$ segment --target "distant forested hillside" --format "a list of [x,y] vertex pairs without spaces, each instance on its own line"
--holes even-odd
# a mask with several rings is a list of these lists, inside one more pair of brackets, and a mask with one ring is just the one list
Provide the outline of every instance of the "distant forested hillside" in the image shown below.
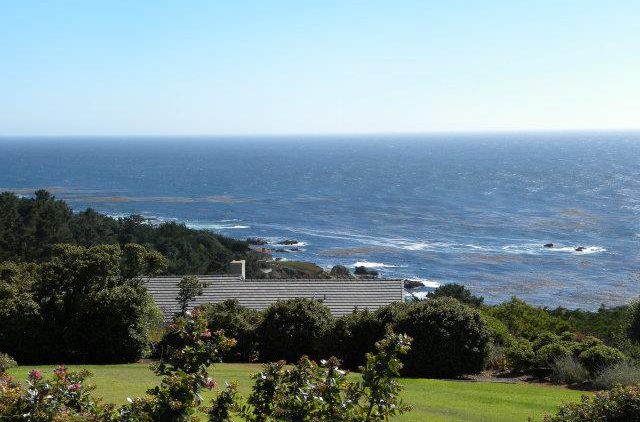
[[32,198],[19,197],[11,192],[0,193],[0,262],[8,260],[14,261],[35,262],[43,261],[49,257],[52,245],[65,243],[89,246],[104,244],[118,244],[122,246],[128,243],[138,243],[163,254],[168,260],[167,274],[202,274],[222,272],[231,260],[239,258],[248,259],[247,276],[259,278],[262,274],[255,265],[248,243],[212,233],[207,231],[191,229],[182,224],[171,222],[155,225],[148,224],[143,217],[135,215],[124,218],[113,218],[99,213],[91,209],[76,213],[63,200],[58,200],[45,190],[38,190]]

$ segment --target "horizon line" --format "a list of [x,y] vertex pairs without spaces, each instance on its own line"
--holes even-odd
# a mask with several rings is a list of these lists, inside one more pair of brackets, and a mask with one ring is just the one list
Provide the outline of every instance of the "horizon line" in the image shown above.
[[453,135],[514,134],[538,134],[553,133],[557,134],[582,133],[629,133],[640,132],[640,128],[579,128],[541,129],[497,129],[463,130],[414,131],[382,132],[327,132],[323,133],[315,132],[255,133],[178,133],[156,134],[148,133],[84,134],[0,134],[0,139],[13,138],[116,138],[120,137],[137,138],[170,138],[177,137],[200,138],[238,138],[242,137],[253,138],[292,137],[333,137],[342,136],[349,137],[372,136],[418,136],[441,135]]

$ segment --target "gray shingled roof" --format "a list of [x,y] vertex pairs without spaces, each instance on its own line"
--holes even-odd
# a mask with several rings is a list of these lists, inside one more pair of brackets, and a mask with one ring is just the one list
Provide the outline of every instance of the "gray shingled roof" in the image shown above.
[[[315,280],[293,279],[267,280],[243,280],[235,276],[205,276],[197,276],[206,286],[202,295],[195,299],[192,306],[208,303],[216,303],[229,299],[237,299],[242,306],[258,310],[262,310],[278,300],[285,300],[293,298],[305,298],[322,300],[329,308],[334,316],[341,316],[352,312],[354,308],[374,310],[382,306],[403,300],[403,282],[399,280],[380,279],[376,280]],[[177,285],[181,277],[152,277],[145,282],[148,290],[168,320],[180,309],[176,299],[178,292]]]

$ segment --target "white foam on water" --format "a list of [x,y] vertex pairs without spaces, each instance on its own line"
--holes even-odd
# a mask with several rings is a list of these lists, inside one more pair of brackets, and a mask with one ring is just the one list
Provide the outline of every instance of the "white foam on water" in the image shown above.
[[[608,251],[605,248],[597,246],[568,246],[555,244],[554,247],[548,248],[539,243],[526,243],[528,244],[512,245],[508,245],[501,247],[502,251],[519,254],[532,254],[536,255],[544,253],[567,253],[575,255],[584,255],[600,253]],[[583,248],[581,251],[575,250],[579,247]]]
[[405,280],[412,281],[416,281],[421,282],[424,286],[423,288],[419,287],[412,289],[411,290],[411,291],[415,291],[415,290],[427,288],[432,290],[441,286],[441,283],[430,279],[421,278],[415,277],[411,277],[413,278],[408,278]]
[[375,268],[396,268],[399,266],[387,264],[375,262],[364,261],[360,261],[355,263],[352,265],[356,267]]
[[247,225],[235,224],[234,225],[228,224],[223,224],[191,223],[186,223],[186,226],[193,229],[204,230],[221,230],[244,229],[250,229],[251,227]]

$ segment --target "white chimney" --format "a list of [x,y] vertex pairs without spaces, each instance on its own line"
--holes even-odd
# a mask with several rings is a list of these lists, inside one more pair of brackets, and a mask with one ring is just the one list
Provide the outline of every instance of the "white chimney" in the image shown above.
[[230,274],[240,276],[244,281],[245,277],[245,260],[235,260],[230,262],[229,269]]

